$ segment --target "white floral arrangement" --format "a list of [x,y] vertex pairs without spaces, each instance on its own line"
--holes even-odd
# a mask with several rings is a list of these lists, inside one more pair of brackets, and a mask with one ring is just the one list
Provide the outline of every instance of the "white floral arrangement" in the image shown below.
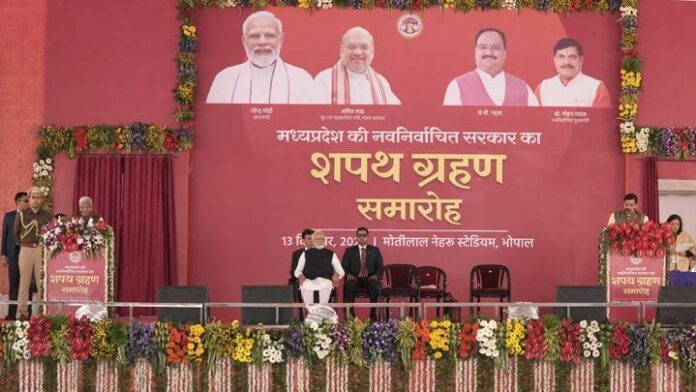
[[51,178],[53,169],[53,162],[51,158],[46,158],[33,163],[33,176],[34,180],[44,179],[48,178],[49,179]]
[[581,333],[579,339],[582,344],[582,354],[584,358],[597,358],[601,355],[599,350],[602,346],[602,343],[598,340],[597,334],[600,330],[597,320],[593,320],[589,322],[586,320],[582,320],[579,324],[581,328]]
[[517,0],[505,0],[503,4],[503,7],[509,10],[515,10],[518,8],[517,4]]
[[637,13],[638,11],[637,9],[633,7],[626,6],[624,7],[620,7],[621,16],[622,18],[627,17],[637,17]]
[[494,320],[483,320],[479,322],[479,328],[476,334],[476,339],[479,345],[479,353],[487,357],[497,358],[500,354],[497,344],[497,339],[496,332],[499,324]]
[[270,334],[266,333],[263,336],[263,362],[268,363],[275,364],[282,363],[284,360],[283,355],[284,347],[284,341],[282,337],[274,339]]
[[329,9],[333,7],[332,0],[317,0],[317,8],[325,9]]
[[624,122],[620,124],[620,130],[621,134],[630,135],[634,134],[635,130],[635,126],[633,122],[627,121],[629,122]]
[[12,346],[12,350],[17,360],[30,360],[30,353],[28,347],[28,335],[29,321],[21,321],[17,320],[15,323],[15,335],[16,339]]
[[312,332],[311,345],[312,351],[316,354],[317,358],[321,360],[327,357],[331,352],[331,346],[332,342],[328,328],[328,324],[324,324],[320,325],[314,322],[307,323],[308,330]]
[[636,146],[638,150],[638,151],[642,153],[647,151],[649,145],[649,141],[650,129],[646,127],[640,129],[640,130],[636,135]]

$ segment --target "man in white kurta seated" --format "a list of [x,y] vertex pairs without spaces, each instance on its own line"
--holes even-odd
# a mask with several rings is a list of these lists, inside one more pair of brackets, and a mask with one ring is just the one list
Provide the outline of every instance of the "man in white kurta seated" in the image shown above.
[[364,28],[357,26],[350,29],[343,35],[340,50],[340,60],[332,67],[321,71],[315,78],[310,88],[306,99],[307,103],[317,104],[362,105],[401,105],[400,101],[392,90],[386,78],[375,71],[371,66],[375,53],[373,36]]
[[544,80],[536,87],[535,92],[542,106],[577,107],[611,107],[611,100],[608,90],[603,82],[584,74],[582,70],[584,59],[584,53],[582,45],[576,40],[571,38],[563,38],[557,42],[554,48],[554,65],[557,72],[556,76]]
[[524,80],[502,70],[506,57],[507,42],[505,34],[500,30],[493,28],[486,28],[479,31],[475,38],[475,48],[474,53],[476,69],[458,76],[449,83],[444,96],[443,105],[448,106],[462,105],[467,106],[538,106],[538,102],[531,88]]
[[345,273],[337,256],[333,251],[326,248],[326,238],[324,233],[320,229],[312,235],[314,248],[308,249],[301,255],[296,269],[294,275],[298,278],[299,286],[304,303],[307,305],[314,303],[314,291],[319,291],[319,304],[327,304],[329,300],[332,289],[336,286]]
[[245,21],[242,28],[242,41],[248,60],[241,64],[225,68],[216,75],[207,97],[206,103],[224,103],[247,104],[252,103],[285,104],[299,103],[312,81],[311,75],[303,69],[284,62],[280,56],[283,39],[282,22],[271,13],[266,11],[260,11],[250,15]]

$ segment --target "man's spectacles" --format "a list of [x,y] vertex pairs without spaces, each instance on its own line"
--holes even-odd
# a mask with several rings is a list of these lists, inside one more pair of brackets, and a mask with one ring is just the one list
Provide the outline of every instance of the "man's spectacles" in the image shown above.
[[364,238],[368,236],[368,234],[357,234],[356,237]]
[[503,49],[504,48],[500,45],[488,45],[478,44],[480,45],[476,45],[476,49],[480,50],[481,51],[485,51],[489,49],[492,51],[499,51]]

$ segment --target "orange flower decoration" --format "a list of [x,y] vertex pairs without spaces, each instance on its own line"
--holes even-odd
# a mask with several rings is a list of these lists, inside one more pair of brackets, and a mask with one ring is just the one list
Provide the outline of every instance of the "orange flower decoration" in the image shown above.
[[176,327],[170,324],[167,328],[168,328],[169,341],[168,341],[166,349],[166,358],[168,363],[173,364],[181,364],[186,362],[186,353],[187,339],[185,331],[180,330]]

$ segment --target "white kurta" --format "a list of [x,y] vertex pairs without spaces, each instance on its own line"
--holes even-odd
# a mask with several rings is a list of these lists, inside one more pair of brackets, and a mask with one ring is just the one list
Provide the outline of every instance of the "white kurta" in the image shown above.
[[[505,73],[501,71],[494,77],[487,73],[477,68],[476,71],[482,82],[487,93],[496,106],[501,106],[505,99],[506,86],[505,77]],[[448,85],[443,102],[445,106],[461,105],[461,96],[459,86],[455,77]],[[528,106],[539,106],[539,103],[530,86],[526,85],[528,98],[527,103]]]
[[216,75],[207,97],[206,103],[236,103],[240,104],[257,103],[285,104],[300,103],[312,81],[311,75],[303,69],[286,63],[279,59],[275,64],[264,68],[255,67],[250,61],[223,69]]
[[[309,90],[305,102],[312,104],[332,104],[332,68],[328,68],[320,72],[315,78]],[[351,104],[361,104],[370,105],[374,104],[371,87],[367,74],[367,72],[362,74],[347,70],[349,82],[350,98]],[[382,75],[375,72],[376,77],[378,78],[384,87],[388,105],[400,105],[401,103],[397,96],[393,92],[388,81]]]
[[542,106],[559,106],[582,107],[591,107],[597,102],[603,102],[599,106],[610,104],[608,93],[600,80],[593,78],[581,73],[569,81],[567,85],[562,84],[559,75],[543,80],[537,89],[540,100]]

